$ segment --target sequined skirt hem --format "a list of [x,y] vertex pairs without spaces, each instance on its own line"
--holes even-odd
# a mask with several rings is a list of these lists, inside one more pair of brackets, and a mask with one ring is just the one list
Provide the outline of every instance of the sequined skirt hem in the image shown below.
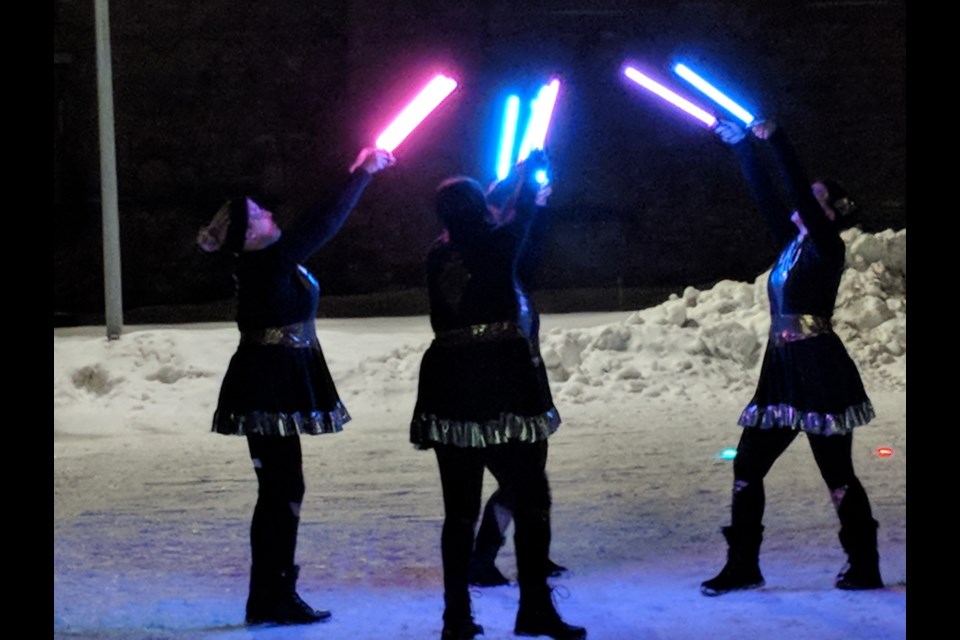
[[766,429],[775,428],[788,428],[816,435],[839,435],[851,433],[854,428],[868,423],[876,416],[871,402],[869,400],[848,407],[843,412],[837,413],[809,412],[800,410],[788,404],[761,406],[752,403],[746,407],[737,422],[741,427]]
[[561,421],[558,413],[555,408],[535,416],[520,416],[513,414],[502,414],[499,419],[481,421],[455,420],[442,418],[435,415],[422,414],[415,416],[411,424],[411,442],[419,449],[428,449],[437,444],[474,448],[481,448],[511,442],[519,442],[530,443],[545,440],[558,429]]
[[219,412],[215,415],[212,430],[213,432],[228,435],[243,435],[288,436],[297,434],[316,435],[340,432],[351,417],[342,403],[338,402],[333,409],[326,411],[294,412],[290,413],[280,412],[250,412],[234,414],[223,414]]

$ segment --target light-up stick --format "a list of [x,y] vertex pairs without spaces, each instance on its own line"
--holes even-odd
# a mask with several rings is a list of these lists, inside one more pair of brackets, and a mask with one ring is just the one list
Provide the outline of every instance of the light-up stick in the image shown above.
[[714,127],[717,122],[716,117],[673,92],[650,78],[631,66],[627,66],[624,70],[624,74],[630,79],[699,120],[709,127]]
[[458,86],[458,81],[438,73],[403,110],[380,135],[374,144],[377,148],[392,152],[420,123],[444,101]]
[[506,101],[496,169],[497,180],[502,180],[506,178],[514,164],[512,160],[518,123],[520,100],[517,95],[510,95]]
[[738,104],[715,87],[682,63],[678,63],[673,68],[674,72],[740,120],[748,127],[753,123],[755,117]]
[[545,140],[556,101],[560,84],[558,79],[553,79],[549,84],[542,87],[532,103],[531,108],[532,113],[518,155],[517,162],[521,162],[527,158],[532,150],[544,148]]

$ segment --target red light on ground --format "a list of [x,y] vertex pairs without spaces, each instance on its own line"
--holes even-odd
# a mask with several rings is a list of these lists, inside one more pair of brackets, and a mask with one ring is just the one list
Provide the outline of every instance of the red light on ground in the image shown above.
[[894,453],[892,448],[888,447],[880,447],[876,449],[876,453],[879,457],[886,458],[891,457]]

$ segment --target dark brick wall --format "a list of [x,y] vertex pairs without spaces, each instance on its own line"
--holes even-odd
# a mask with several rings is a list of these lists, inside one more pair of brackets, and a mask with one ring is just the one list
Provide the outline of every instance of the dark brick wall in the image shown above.
[[[126,307],[201,303],[230,297],[229,260],[199,254],[193,236],[227,194],[247,191],[260,196],[286,221],[329,185],[363,145],[369,144],[411,91],[439,68],[462,79],[462,90],[397,151],[399,166],[377,178],[340,235],[309,263],[328,294],[374,293],[421,285],[423,250],[437,231],[431,208],[432,188],[452,172],[491,180],[492,146],[504,88],[535,85],[556,72],[564,82],[548,146],[556,164],[551,216],[540,223],[544,242],[539,286],[554,288],[593,286],[679,286],[729,278],[751,278],[767,267],[774,251],[725,148],[712,135],[622,81],[618,68],[628,58],[666,72],[669,61],[681,56],[740,88],[760,110],[784,122],[811,171],[845,181],[863,207],[865,229],[906,227],[906,13],[903,1],[547,1],[476,0],[461,2],[345,0],[242,3],[219,0],[110,0],[124,301]],[[54,0],[55,311],[95,311],[103,305],[93,13],[91,0]]]

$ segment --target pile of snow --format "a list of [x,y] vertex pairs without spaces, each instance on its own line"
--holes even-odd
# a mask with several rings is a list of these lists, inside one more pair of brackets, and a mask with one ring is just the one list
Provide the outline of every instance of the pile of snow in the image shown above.
[[[769,270],[751,283],[723,280],[705,292],[690,287],[657,306],[634,312],[620,323],[580,330],[555,329],[542,337],[542,352],[556,394],[566,403],[602,400],[615,390],[651,398],[681,395],[692,389],[739,394],[748,398],[758,375],[770,323],[766,285]],[[905,390],[906,343],[906,231],[889,230],[872,235],[853,228],[845,232],[848,267],[842,278],[834,318],[835,329],[859,367],[868,390]]]

